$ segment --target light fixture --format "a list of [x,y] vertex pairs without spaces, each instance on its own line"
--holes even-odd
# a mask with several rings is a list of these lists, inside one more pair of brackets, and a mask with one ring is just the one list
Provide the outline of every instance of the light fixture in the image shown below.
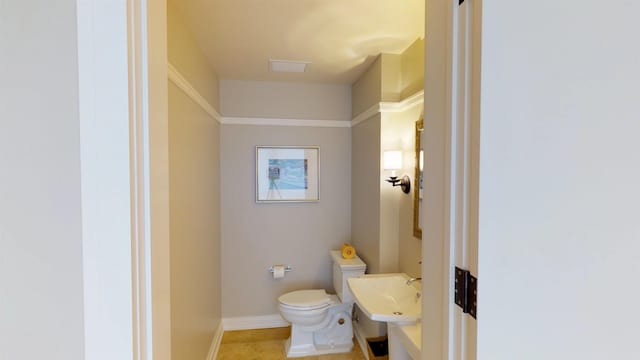
[[392,150],[394,151],[385,151],[383,154],[383,166],[384,170],[391,170],[391,176],[386,181],[390,183],[394,186],[400,186],[403,192],[407,194],[410,192],[410,179],[407,175],[403,175],[399,180],[395,171],[402,168],[402,151]]

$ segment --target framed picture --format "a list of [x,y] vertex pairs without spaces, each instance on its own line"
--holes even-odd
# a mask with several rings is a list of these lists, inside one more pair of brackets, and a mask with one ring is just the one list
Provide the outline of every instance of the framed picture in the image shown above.
[[256,202],[260,203],[279,202],[312,202],[319,201],[319,147],[315,146],[256,146]]

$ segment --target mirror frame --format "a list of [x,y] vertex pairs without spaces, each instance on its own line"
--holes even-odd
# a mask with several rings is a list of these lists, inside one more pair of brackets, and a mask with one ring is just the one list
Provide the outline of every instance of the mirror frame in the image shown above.
[[414,187],[413,226],[413,236],[421,240],[422,238],[422,229],[419,222],[420,218],[420,178],[421,174],[419,161],[420,157],[420,151],[422,147],[421,140],[421,134],[423,130],[423,118],[420,118],[415,124],[415,168]]

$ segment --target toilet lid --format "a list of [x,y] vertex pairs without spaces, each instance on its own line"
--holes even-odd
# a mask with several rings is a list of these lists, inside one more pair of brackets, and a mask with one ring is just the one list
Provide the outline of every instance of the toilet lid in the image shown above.
[[303,307],[307,308],[320,306],[328,303],[330,299],[326,292],[322,288],[317,290],[300,290],[287,293],[279,297],[278,299],[280,303],[285,305],[297,307]]

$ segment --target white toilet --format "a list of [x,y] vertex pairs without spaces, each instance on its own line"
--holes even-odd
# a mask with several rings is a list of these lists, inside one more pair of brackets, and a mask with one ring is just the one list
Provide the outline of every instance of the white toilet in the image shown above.
[[359,258],[343,259],[339,251],[331,251],[331,256],[333,260],[333,283],[337,295],[327,294],[324,289],[306,290],[299,290],[287,293],[279,297],[279,310],[283,318],[292,324],[291,337],[285,342],[285,350],[288,357],[297,357],[335,353],[350,352],[353,346],[353,331],[351,318],[354,300],[347,283],[347,278],[364,275],[367,265]]

